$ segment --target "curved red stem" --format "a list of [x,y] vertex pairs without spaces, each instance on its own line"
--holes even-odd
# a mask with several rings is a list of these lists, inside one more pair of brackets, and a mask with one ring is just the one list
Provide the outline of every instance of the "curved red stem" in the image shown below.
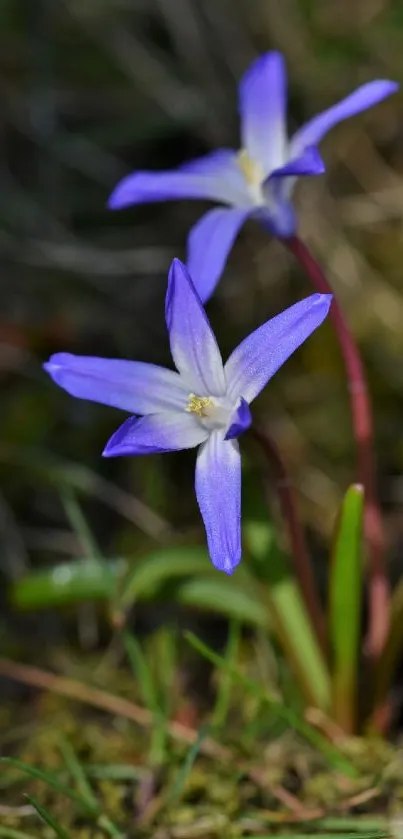
[[[330,316],[343,356],[347,377],[354,435],[356,445],[358,478],[365,488],[365,533],[370,553],[369,582],[369,623],[367,643],[367,652],[372,660],[377,659],[381,654],[389,630],[389,603],[390,599],[389,584],[384,561],[384,537],[382,517],[376,491],[376,476],[374,449],[372,411],[364,369],[356,342],[337,300],[333,297]],[[295,237],[284,240],[288,249],[292,252],[311,280],[317,292],[334,294],[321,268],[302,241]]]

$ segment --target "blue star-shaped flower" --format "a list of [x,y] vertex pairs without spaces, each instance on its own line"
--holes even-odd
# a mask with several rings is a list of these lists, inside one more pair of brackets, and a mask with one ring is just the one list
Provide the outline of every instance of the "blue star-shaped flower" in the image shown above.
[[186,268],[179,260],[174,260],[170,270],[166,300],[166,318],[172,356],[178,372],[147,363],[77,356],[58,352],[44,366],[54,381],[74,396],[117,407],[133,414],[114,434],[104,450],[104,456],[134,455],[179,450],[200,446],[197,458],[195,487],[198,502],[205,525],[210,555],[216,568],[230,574],[241,560],[240,512],[241,506],[241,463],[237,439],[251,424],[250,404],[280,367],[323,321],[329,310],[331,295],[315,294],[295,304],[254,331],[236,348],[224,366],[216,340],[201,302]]
[[188,243],[188,266],[201,299],[206,302],[214,290],[224,267],[229,252],[242,224],[251,215],[257,217],[279,237],[292,237],[296,231],[296,220],[291,198],[296,179],[300,176],[321,174],[326,169],[316,146],[326,133],[337,123],[372,106],[398,90],[398,83],[380,79],[366,84],[337,104],[310,120],[289,141],[286,128],[286,70],[283,56],[277,52],[269,52],[255,61],[242,78],[239,90],[239,106],[241,121],[241,151],[221,149],[171,171],[133,173],[118,183],[109,200],[110,209],[119,209],[129,205],[182,198],[213,200],[228,206],[208,211],[191,231]]

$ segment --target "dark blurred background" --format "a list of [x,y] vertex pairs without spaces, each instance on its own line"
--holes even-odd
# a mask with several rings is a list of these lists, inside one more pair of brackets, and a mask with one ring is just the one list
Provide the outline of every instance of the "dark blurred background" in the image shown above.
[[[0,251],[1,257],[0,358],[1,393],[0,430],[0,494],[1,573],[12,580],[34,567],[54,565],[83,551],[68,522],[58,488],[67,474],[91,486],[84,510],[94,538],[105,554],[127,553],[134,557],[174,527],[195,541],[204,539],[192,487],[194,453],[103,462],[100,454],[107,439],[125,416],[117,411],[71,398],[47,379],[40,364],[58,350],[170,363],[162,308],[171,257],[184,257],[187,232],[206,207],[197,201],[151,205],[117,213],[107,212],[106,199],[119,178],[132,170],[169,168],[220,145],[238,147],[237,82],[256,54],[272,48],[284,51],[289,69],[290,130],[371,78],[403,79],[403,10],[400,0],[126,0],[3,0],[0,7],[1,125]],[[361,345],[373,394],[377,435],[380,490],[387,517],[391,574],[398,573],[402,533],[403,290],[403,107],[397,96],[333,130],[322,145],[328,174],[300,183],[296,196],[301,233],[327,271]],[[328,539],[342,491],[354,476],[353,448],[347,395],[340,356],[329,326],[323,326],[277,376],[256,404],[254,414],[268,421],[283,450],[299,490],[306,524],[319,543]],[[311,291],[304,276],[281,246],[251,222],[242,231],[217,292],[208,309],[224,353],[261,322]],[[245,506],[253,509],[262,468],[245,442]]]

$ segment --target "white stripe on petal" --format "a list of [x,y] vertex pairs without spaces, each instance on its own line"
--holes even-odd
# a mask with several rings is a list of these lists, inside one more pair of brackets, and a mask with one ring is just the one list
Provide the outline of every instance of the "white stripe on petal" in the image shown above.
[[191,391],[198,396],[224,396],[226,391],[224,371],[220,351],[205,311],[185,265],[179,260],[175,258],[170,269],[166,299],[166,320],[169,333],[172,356],[176,367]]
[[241,558],[241,461],[237,440],[225,441],[221,432],[213,432],[208,440],[201,448],[197,456],[196,473],[196,494],[206,531],[209,551],[212,562],[217,569],[231,575]]

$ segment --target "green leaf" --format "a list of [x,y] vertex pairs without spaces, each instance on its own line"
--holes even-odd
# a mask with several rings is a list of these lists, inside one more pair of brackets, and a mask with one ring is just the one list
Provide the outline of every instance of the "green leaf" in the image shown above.
[[176,594],[176,599],[179,603],[189,606],[194,606],[207,611],[215,611],[226,617],[239,620],[257,627],[268,627],[268,621],[269,617],[265,608],[259,600],[259,594],[250,593],[234,580],[219,577],[212,579],[197,579],[189,581],[180,586]]
[[336,529],[333,546],[329,590],[329,621],[331,646],[333,655],[332,682],[332,694],[333,716],[346,733],[354,733],[356,726],[357,681],[360,639],[362,586],[362,566],[361,562],[362,530],[364,503],[364,493],[362,485],[352,485],[347,491],[343,500]]
[[124,635],[124,642],[126,650],[137,685],[138,684],[143,701],[146,706],[154,715],[154,724],[151,731],[151,741],[149,758],[149,762],[152,766],[161,765],[164,761],[166,750],[167,728],[165,715],[161,707],[158,691],[149,662],[138,641],[131,633],[127,632]]
[[96,812],[94,808],[89,806],[88,802],[84,798],[69,787],[58,781],[56,777],[48,772],[42,771],[31,765],[14,758],[8,757],[0,757],[0,763],[11,766],[21,770],[24,773],[38,780],[42,781],[56,791],[78,804],[88,812],[92,813]]
[[327,666],[313,630],[303,599],[286,558],[273,542],[272,531],[270,527],[265,528],[262,523],[249,521],[245,526],[245,540],[255,560],[264,563],[265,585],[261,585],[261,603],[268,611],[276,634],[285,656],[305,697],[309,703],[325,711],[329,708],[331,695],[330,678]]
[[25,797],[43,821],[50,827],[51,827],[56,834],[60,839],[72,839],[67,833],[56,820],[45,806],[38,802],[37,799],[29,795],[25,795]]
[[130,632],[124,632],[124,644],[134,676],[142,697],[143,703],[154,713],[158,714],[161,712],[158,695],[151,670],[146,657],[137,639]]
[[231,703],[233,680],[230,670],[235,667],[239,651],[240,639],[240,625],[238,621],[232,620],[229,626],[228,638],[224,657],[226,662],[227,668],[224,673],[220,673],[220,677],[215,704],[212,715],[212,727],[216,729],[222,728],[225,724]]
[[197,546],[189,547],[178,546],[157,550],[145,556],[139,561],[135,565],[121,581],[117,595],[112,605],[112,611],[118,615],[127,610],[137,601],[141,599],[151,599],[157,595],[165,584],[171,580],[203,573],[207,574],[211,573],[212,566],[205,548]]
[[63,736],[59,735],[58,739],[60,749],[67,768],[74,779],[76,783],[78,791],[87,804],[89,808],[95,812],[99,810],[99,805],[96,797],[86,776],[85,771],[78,758],[72,746]]
[[62,484],[60,491],[61,498],[65,511],[67,517],[81,544],[81,548],[85,554],[87,558],[95,557],[94,561],[102,561],[96,558],[102,555],[96,543],[95,539],[85,518],[80,505],[77,500],[74,490]]
[[177,776],[172,792],[168,797],[169,804],[179,801],[178,800],[181,796],[187,780],[191,772],[204,738],[209,734],[209,727],[205,724],[199,731],[196,740],[189,748],[182,766]]
[[71,562],[61,564],[49,570],[43,570],[31,573],[12,584],[10,588],[10,597],[12,605],[20,609],[28,610],[73,605],[78,602],[87,601],[103,600],[107,601],[117,586],[117,580],[127,567],[126,561],[122,559],[112,559],[104,562],[101,557],[93,559],[78,559]]

